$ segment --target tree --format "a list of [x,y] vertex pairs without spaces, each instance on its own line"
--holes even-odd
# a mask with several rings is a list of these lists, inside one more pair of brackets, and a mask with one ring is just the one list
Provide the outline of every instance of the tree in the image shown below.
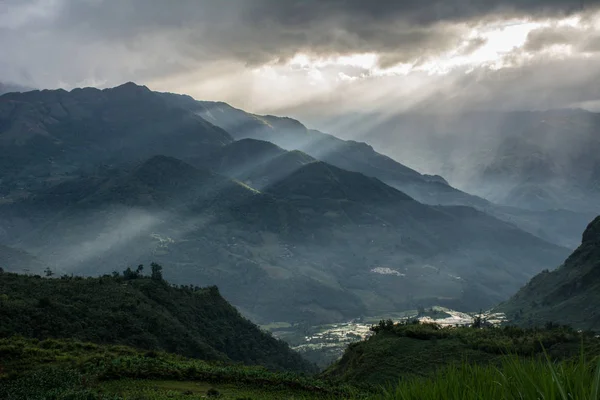
[[141,275],[143,270],[144,269],[143,264],[142,264],[138,265],[138,266],[136,270],[136,273],[139,275]]
[[4,270],[1,266],[0,269],[0,274],[4,273]]
[[53,272],[50,268],[46,268],[44,271],[46,277],[50,277],[55,274]]
[[138,278],[138,274],[135,270],[134,272],[129,266],[127,269],[123,271],[123,276],[125,280],[131,280],[136,279]]
[[151,264],[151,279],[157,281],[162,281],[163,279],[162,273],[163,267],[157,263],[153,262]]

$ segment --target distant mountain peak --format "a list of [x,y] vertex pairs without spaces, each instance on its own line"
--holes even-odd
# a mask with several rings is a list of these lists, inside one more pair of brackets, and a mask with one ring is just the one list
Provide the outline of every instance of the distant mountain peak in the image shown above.
[[115,87],[111,89],[116,90],[138,90],[149,91],[151,90],[147,87],[143,85],[139,85],[133,82],[130,81]]
[[120,95],[129,97],[130,96],[137,96],[151,94],[152,92],[147,86],[139,85],[133,82],[128,82],[121,85],[117,86],[113,88],[105,89],[103,91],[111,93],[115,93]]
[[582,242],[585,243],[600,243],[600,216],[598,216],[589,224],[583,235]]

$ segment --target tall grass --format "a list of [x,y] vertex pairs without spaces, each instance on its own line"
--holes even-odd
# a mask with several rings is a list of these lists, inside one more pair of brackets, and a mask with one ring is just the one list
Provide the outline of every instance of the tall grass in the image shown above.
[[414,399],[425,400],[468,400],[472,399],[489,400],[525,400],[532,399],[555,400],[600,400],[600,360],[587,362],[583,356],[576,360],[554,363],[547,359],[523,359],[516,356],[505,357],[501,367],[463,363],[457,366],[450,366],[438,374],[435,378],[423,379],[416,379],[400,382],[397,386],[388,388],[380,395],[373,398],[380,400],[410,400]]

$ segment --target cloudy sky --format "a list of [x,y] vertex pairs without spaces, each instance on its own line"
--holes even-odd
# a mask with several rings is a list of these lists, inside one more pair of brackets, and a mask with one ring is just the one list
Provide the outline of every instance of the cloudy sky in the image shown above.
[[154,89],[189,94],[199,99],[223,100],[250,111],[286,114],[307,118],[312,115],[382,110],[396,112],[416,109],[441,110],[460,108],[509,109],[540,109],[566,107],[600,108],[600,0],[180,0],[0,0],[0,82],[43,88],[89,86],[110,87],[131,80]]

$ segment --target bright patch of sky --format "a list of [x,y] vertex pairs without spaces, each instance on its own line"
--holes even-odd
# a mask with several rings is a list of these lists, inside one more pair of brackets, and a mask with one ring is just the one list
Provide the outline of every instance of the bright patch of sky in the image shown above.
[[[491,23],[487,22],[474,27],[470,31],[455,47],[450,50],[413,63],[402,63],[386,68],[379,67],[379,54],[370,53],[325,57],[315,57],[305,53],[297,54],[285,64],[274,63],[255,68],[254,73],[260,76],[272,79],[285,78],[302,73],[307,77],[309,85],[326,85],[336,82],[347,82],[375,76],[407,75],[413,72],[425,72],[429,74],[445,74],[457,68],[465,68],[468,73],[472,68],[485,66],[493,70],[525,62],[534,55],[523,50],[530,33],[535,30],[548,27],[568,27],[579,28],[583,27],[580,15],[559,20],[536,21],[521,19]],[[572,51],[571,45],[554,45],[544,50],[547,54],[557,57],[570,55]]]

